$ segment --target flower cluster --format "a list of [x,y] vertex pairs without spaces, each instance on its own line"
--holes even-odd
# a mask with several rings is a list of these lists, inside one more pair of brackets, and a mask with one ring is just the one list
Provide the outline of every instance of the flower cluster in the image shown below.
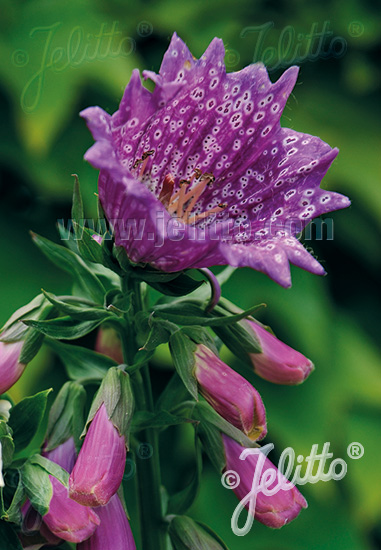
[[[254,64],[237,73],[225,74],[223,41],[215,39],[198,61],[175,33],[158,74],[148,71],[143,74],[156,84],[153,93],[143,87],[138,71],[134,71],[117,112],[111,115],[94,106],[82,112],[96,141],[84,157],[99,170],[99,210],[104,212],[114,241],[81,226],[83,206],[77,177],[73,201],[73,236],[67,249],[34,234],[33,241],[47,257],[74,277],[73,296],[57,296],[45,291],[11,317],[0,335],[0,395],[11,389],[44,342],[61,358],[70,380],[63,385],[51,407],[45,438],[40,453],[24,456],[42,425],[49,389],[14,405],[6,394],[0,401],[0,486],[7,498],[1,499],[2,519],[17,526],[5,528],[29,550],[68,541],[77,545],[77,550],[135,550],[136,546],[125,507],[122,483],[128,451],[138,454],[141,442],[147,441],[153,454],[137,468],[141,546],[146,550],[165,550],[170,542],[174,550],[223,549],[221,541],[212,531],[184,515],[196,496],[202,467],[201,445],[220,474],[235,470],[241,482],[233,490],[250,514],[268,527],[279,528],[297,517],[307,503],[296,487],[288,482],[258,448],[268,431],[263,399],[252,383],[253,372],[269,382],[286,385],[301,384],[315,368],[309,359],[276,338],[270,329],[251,317],[256,307],[244,312],[222,298],[218,278],[207,269],[211,265],[249,266],[266,274],[285,287],[291,285],[289,262],[320,275],[325,271],[295,237],[313,217],[349,205],[347,197],[320,189],[320,182],[338,152],[318,138],[280,127],[280,117],[299,71],[293,66],[273,85],[262,64]],[[190,487],[162,498],[158,438],[161,430],[186,423],[194,426],[197,474]],[[147,362],[160,344],[168,344],[174,368],[173,377],[155,403]],[[253,505],[247,501],[258,462],[266,466],[257,482],[272,481],[268,488],[276,488],[275,478],[282,481],[279,491],[269,494],[260,490]],[[221,342],[247,364],[243,376],[220,359],[218,350]],[[64,342],[97,332],[95,351]],[[212,298],[209,302],[202,286],[187,269],[198,268],[211,284]],[[143,292],[143,284],[165,295],[153,304]],[[10,484],[9,472],[18,472],[19,484]],[[99,385],[95,395],[87,389],[89,384]]]

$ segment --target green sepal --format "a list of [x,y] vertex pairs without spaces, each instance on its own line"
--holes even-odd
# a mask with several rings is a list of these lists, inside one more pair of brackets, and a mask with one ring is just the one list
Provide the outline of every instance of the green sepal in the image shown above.
[[163,323],[154,321],[153,319],[149,333],[145,342],[141,349],[148,351],[152,351],[156,349],[160,345],[168,342],[170,338],[170,332]]
[[27,364],[36,356],[42,345],[44,340],[44,335],[38,331],[32,328],[28,330],[26,334],[24,339],[24,343],[19,357],[19,363],[23,364]]
[[56,307],[58,311],[65,315],[70,316],[74,319],[83,320],[106,320],[109,318],[114,316],[111,312],[104,308],[99,306],[93,307],[89,307],[89,305],[81,304],[78,302],[73,303],[73,301],[69,299],[62,300],[53,294],[42,290],[43,293],[47,300]]
[[167,514],[184,514],[191,506],[195,500],[198,494],[201,482],[202,466],[202,452],[199,438],[195,435],[195,450],[196,466],[194,474],[190,483],[182,490],[170,497],[167,509]]
[[224,419],[205,401],[200,401],[194,406],[192,417],[198,421],[197,430],[205,450],[216,469],[219,473],[226,467],[226,459],[221,434],[221,432],[225,434],[236,441],[245,448],[249,448],[260,447],[257,443],[249,439],[243,432],[232,425]]
[[64,443],[71,437],[73,438],[78,450],[79,450],[79,439],[84,423],[84,410],[86,399],[86,393],[82,385],[71,381],[65,383],[60,390],[49,412],[49,416],[47,430],[45,440],[47,440],[43,451],[50,451]]
[[12,526],[8,523],[0,520],[0,539],[2,546],[5,550],[23,550],[21,543],[17,535]]
[[68,377],[80,383],[98,381],[103,379],[109,368],[116,366],[116,362],[107,356],[86,348],[48,339],[45,343],[56,352],[64,364]]
[[169,339],[169,345],[171,354],[174,364],[176,370],[188,391],[194,399],[198,400],[198,391],[196,378],[193,375],[195,367],[195,353],[197,346],[189,337],[180,330],[172,333]]
[[174,550],[227,550],[227,546],[223,543],[209,532],[205,530],[202,526],[189,517],[185,516],[175,516],[171,522],[168,531]]
[[1,454],[0,458],[2,459],[3,467],[4,469],[10,466],[12,462],[13,457],[15,448],[12,435],[12,431],[8,425],[4,420],[0,420],[0,436],[1,450]]
[[0,519],[3,519],[10,522],[15,523],[20,525],[22,521],[21,506],[25,498],[25,492],[21,477],[19,474],[18,484],[9,507],[4,513]]
[[49,511],[49,506],[53,491],[49,475],[56,477],[64,486],[68,487],[69,474],[57,464],[45,458],[38,454],[33,455],[25,462],[20,470],[23,486],[33,508],[43,516]]
[[186,326],[181,329],[181,331],[197,344],[202,344],[206,346],[212,350],[217,356],[218,352],[215,340],[208,330],[202,327],[198,326]]
[[45,321],[24,320],[23,323],[36,329],[47,336],[56,339],[65,339],[70,340],[77,339],[88,334],[98,327],[104,320],[100,319],[85,321],[76,320],[69,316],[65,316]]
[[216,307],[212,314],[205,313],[202,307],[202,303],[181,301],[178,303],[159,305],[154,307],[155,314],[159,317],[181,325],[197,325],[214,327],[218,327],[228,325],[232,323],[237,322],[249,316],[260,307],[261,307],[265,304],[260,304],[238,314],[229,315],[225,313],[223,316],[219,315],[214,315],[217,309]]
[[105,288],[98,278],[93,273],[83,260],[76,254],[67,248],[57,244],[34,233],[31,234],[34,242],[45,255],[49,259],[57,266],[70,274],[75,280],[80,287],[84,295],[89,297],[99,304],[102,304],[105,292]]
[[120,435],[125,437],[126,448],[129,449],[129,438],[130,426],[134,410],[134,398],[131,386],[130,376],[118,367],[111,367],[108,371],[102,382],[102,383],[95,396],[87,419],[85,428],[80,437],[84,437],[87,431],[89,424],[93,419],[100,406],[104,403],[107,411],[108,417],[118,431]]
[[52,389],[42,391],[33,396],[25,398],[10,409],[9,425],[12,429],[16,452],[19,452],[28,446],[40,427],[46,408],[48,396]]
[[213,327],[215,333],[234,355],[248,364],[252,365],[249,354],[262,352],[262,348],[258,339],[253,332],[252,334],[248,331],[239,323],[233,323],[227,326]]
[[15,311],[1,329],[1,332],[5,331],[18,321],[27,315],[31,315],[33,311],[39,310],[41,306],[45,300],[43,294],[39,294],[30,302],[24,306]]
[[196,422],[194,419],[183,416],[174,415],[166,411],[152,412],[144,410],[145,411],[138,411],[134,414],[131,429],[132,432],[138,432],[144,430],[153,428],[156,429],[164,429],[171,426],[187,423],[192,423]]

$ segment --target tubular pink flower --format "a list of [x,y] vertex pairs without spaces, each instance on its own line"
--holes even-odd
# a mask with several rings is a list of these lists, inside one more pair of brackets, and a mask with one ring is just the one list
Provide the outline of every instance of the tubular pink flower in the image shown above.
[[[266,456],[264,462],[259,478],[258,485],[261,483],[264,473],[268,470],[275,472],[276,476],[273,482],[268,485],[268,489],[272,489],[278,484],[280,479],[284,482],[292,486],[288,489],[281,489],[271,496],[265,495],[261,492],[258,492],[256,497],[254,518],[268,527],[276,528],[280,528],[297,517],[302,509],[308,506],[306,501],[297,488],[288,481],[278,470]],[[259,460],[259,454],[249,454],[243,461],[239,458],[241,454],[245,449],[235,441],[224,434],[222,435],[226,458],[226,471],[231,470],[238,474],[240,481],[237,487],[233,489],[240,502],[251,492],[255,473]],[[244,507],[249,511],[249,501]]]
[[265,409],[261,397],[255,388],[244,378],[219,359],[206,345],[197,345],[197,350],[195,354],[196,362],[195,373],[198,383],[200,392],[209,403],[223,418],[242,431],[252,440],[259,440],[264,438],[267,433]]
[[295,237],[312,219],[324,213],[350,206],[347,197],[319,188],[320,182],[338,153],[319,138],[280,126],[281,114],[297,79],[298,67],[290,67],[275,83],[271,82],[263,64],[255,63],[238,72],[227,74],[224,63],[225,52],[222,40],[214,38],[200,59],[195,59],[183,41],[174,33],[158,74],[146,70],[142,75],[156,83],[153,94],[142,86],[138,70],[134,70],[118,109],[112,116],[98,107],[90,107],[81,112],[96,142],[86,153],[85,159],[99,170],[99,195],[102,206],[113,230],[116,244],[124,247],[131,262],[146,264],[167,272],[218,265],[249,266],[268,275],[283,286],[291,285],[289,262],[317,274],[324,274],[324,270]]
[[114,328],[110,327],[101,327],[98,331],[95,347],[95,350],[99,353],[101,353],[111,358],[118,364],[124,363],[123,353],[122,349],[122,345],[119,337],[117,333]]
[[[74,502],[69,498],[68,489],[63,485],[54,476],[49,476],[53,489],[53,494],[50,504],[48,513],[43,516],[43,521],[46,526],[53,535],[70,542],[78,543],[90,537],[95,531],[100,522],[98,515],[90,508]],[[76,453],[73,439],[71,438],[55,449],[43,454],[48,458],[70,472],[75,460]],[[42,533],[46,537],[46,533]]]
[[126,457],[126,445],[124,436],[120,436],[118,431],[108,417],[105,405],[102,402],[91,423],[69,480],[69,490],[70,498],[85,506],[102,506],[106,505],[119,488],[124,472]]
[[244,323],[248,330],[252,330],[259,340],[262,349],[262,353],[257,353],[249,354],[256,373],[263,378],[271,382],[278,384],[292,385],[299,384],[305,380],[314,369],[313,363],[303,355],[278,339],[272,334],[256,322],[244,320]]
[[19,359],[22,347],[23,347],[23,341],[13,342],[4,342],[0,341],[0,395],[5,392],[14,385],[24,372],[26,365],[19,363]]
[[116,493],[104,507],[98,507],[96,511],[100,518],[101,523],[95,532],[93,536],[78,545],[77,550],[135,550],[136,548],[132,532],[127,518],[121,502]]

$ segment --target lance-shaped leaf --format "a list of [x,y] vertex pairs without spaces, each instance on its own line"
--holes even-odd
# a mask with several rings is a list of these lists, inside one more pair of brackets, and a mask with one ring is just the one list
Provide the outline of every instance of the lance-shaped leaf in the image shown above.
[[24,398],[24,399],[10,409],[10,414],[9,425],[13,432],[13,438],[16,450],[18,452],[26,448],[33,438],[39,428],[45,412],[48,396],[52,389],[48,389],[40,392],[33,396]]
[[206,530],[199,524],[189,517],[185,516],[175,516],[172,520],[169,527],[169,533],[174,550],[228,550],[225,544],[217,537],[212,535],[210,530]]
[[0,458],[2,463],[2,468],[7,468],[12,462],[15,446],[13,441],[12,432],[7,424],[4,420],[0,420],[0,436],[1,454]]
[[76,254],[70,250],[33,233],[32,234],[33,241],[39,248],[53,263],[73,276],[76,282],[80,287],[84,295],[90,297],[97,303],[102,304],[105,292],[105,288],[96,276],[92,272],[81,258]]
[[192,397],[197,400],[198,396],[197,382],[193,374],[195,366],[195,352],[197,348],[196,344],[185,334],[180,330],[179,330],[171,334],[169,341],[170,352],[177,372]]
[[53,294],[43,290],[43,293],[49,302],[55,306],[57,310],[64,314],[79,320],[98,320],[100,319],[105,320],[113,316],[110,311],[107,310],[103,307],[89,307],[89,304],[82,303],[79,301],[75,301],[71,298],[67,298],[63,300]]
[[58,393],[54,402],[49,412],[49,416],[44,448],[44,453],[54,449],[65,442],[72,436],[75,442],[78,442],[83,425],[84,420],[83,415],[86,398],[86,393],[82,385],[75,382],[66,382]]
[[87,321],[79,321],[69,316],[65,316],[50,320],[44,321],[27,320],[23,321],[27,326],[31,326],[47,336],[57,339],[65,339],[70,340],[77,339],[89,333],[98,327],[103,321],[103,319],[98,319]]
[[48,475],[51,475],[58,479],[62,485],[67,486],[69,474],[57,464],[39,455],[32,455],[24,464],[21,469],[22,484],[33,508],[43,516],[48,513],[50,501],[53,493],[52,485]]
[[195,420],[184,416],[175,415],[165,411],[156,412],[144,411],[137,411],[133,417],[132,428],[133,433],[152,428],[157,429],[164,429],[168,427],[185,423],[192,423],[196,422]]
[[245,447],[259,447],[259,445],[247,437],[243,432],[232,425],[220,416],[208,403],[200,401],[195,405],[192,416],[194,419],[199,421],[197,428],[197,432],[203,444],[205,450],[215,468],[220,472],[226,467],[226,460],[221,433],[224,433]]
[[203,312],[202,307],[196,303],[187,303],[182,300],[179,304],[161,305],[154,307],[155,314],[161,318],[166,319],[174,323],[182,325],[197,325],[215,327],[225,326],[239,321],[249,316],[260,307],[261,307],[265,304],[260,304],[252,307],[242,313],[232,315],[226,314],[222,315],[224,316],[204,313],[204,316],[200,316]]
[[116,362],[110,358],[87,348],[76,346],[49,339],[47,343],[58,355],[64,364],[69,377],[79,383],[102,380],[110,368],[116,366]]

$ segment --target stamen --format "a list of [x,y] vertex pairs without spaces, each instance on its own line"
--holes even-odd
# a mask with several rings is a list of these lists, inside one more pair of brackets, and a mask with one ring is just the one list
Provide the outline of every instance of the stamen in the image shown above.
[[165,208],[167,208],[170,202],[175,182],[174,176],[170,173],[165,176],[162,187],[158,199],[161,201]]
[[195,223],[199,221],[208,217],[213,214],[222,212],[227,206],[227,204],[225,203],[220,203],[219,205],[211,209],[201,213],[193,216],[187,220],[185,221],[189,224]]
[[143,153],[142,158],[142,166],[140,170],[139,177],[142,177],[149,160],[149,157],[153,155],[155,151],[154,150],[150,150],[148,151]]
[[180,186],[180,191],[177,206],[177,217],[182,218],[183,214],[182,210],[183,208],[184,200],[186,195],[186,191],[188,187],[189,183],[188,180],[181,180],[179,184]]

